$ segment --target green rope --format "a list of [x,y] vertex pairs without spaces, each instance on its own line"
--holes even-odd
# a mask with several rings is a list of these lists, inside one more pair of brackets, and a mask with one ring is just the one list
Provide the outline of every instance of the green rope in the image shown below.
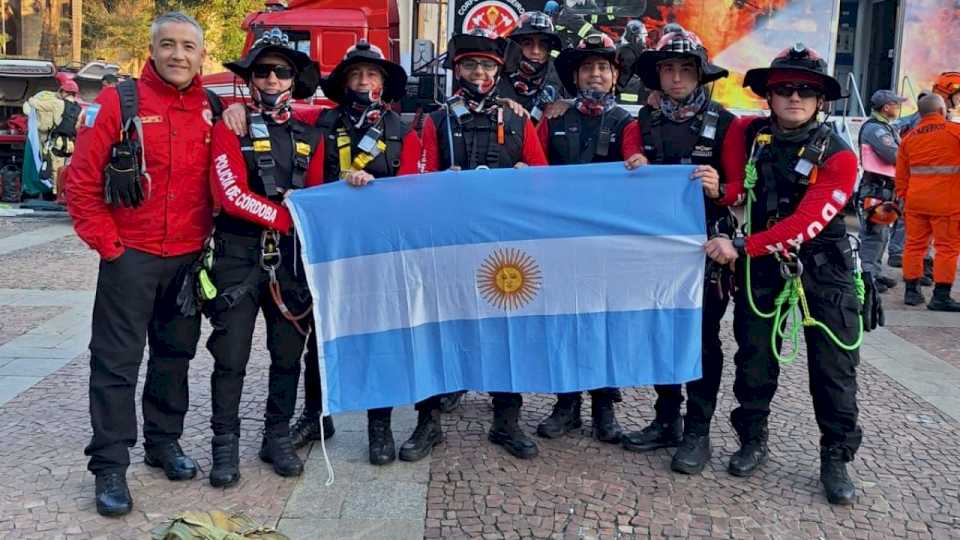
[[[851,344],[843,343],[828,326],[812,317],[807,303],[800,276],[794,276],[786,280],[784,288],[775,299],[773,310],[769,312],[763,312],[757,306],[753,296],[751,273],[751,263],[752,257],[748,256],[745,263],[745,280],[747,300],[752,312],[758,317],[765,319],[773,318],[773,328],[770,339],[771,350],[779,364],[791,364],[799,354],[800,344],[800,328],[805,327],[817,327],[836,345],[843,350],[850,351],[858,349],[862,343],[864,334],[862,316],[858,320],[859,326],[857,339]],[[758,180],[755,158],[751,157],[745,168],[744,186],[747,196],[744,223],[744,231],[747,236],[752,235],[752,205],[756,198],[754,189]],[[856,295],[862,305],[865,299],[865,286],[861,273],[858,269],[853,276]],[[786,355],[781,354],[778,345],[778,339],[789,343],[790,351]]]

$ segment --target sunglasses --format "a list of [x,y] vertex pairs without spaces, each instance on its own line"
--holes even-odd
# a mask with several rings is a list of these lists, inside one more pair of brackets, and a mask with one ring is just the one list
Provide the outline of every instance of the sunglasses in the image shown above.
[[475,71],[478,67],[487,72],[494,72],[499,68],[499,64],[490,60],[481,60],[465,59],[459,63],[462,68],[467,71]]
[[271,73],[275,74],[278,79],[283,80],[288,80],[294,78],[294,71],[291,67],[283,65],[258,64],[253,66],[251,70],[254,78],[265,79],[269,77]]
[[772,93],[778,96],[787,98],[791,97],[796,93],[801,98],[812,98],[820,96],[822,94],[822,90],[814,86],[804,85],[779,85],[770,89]]

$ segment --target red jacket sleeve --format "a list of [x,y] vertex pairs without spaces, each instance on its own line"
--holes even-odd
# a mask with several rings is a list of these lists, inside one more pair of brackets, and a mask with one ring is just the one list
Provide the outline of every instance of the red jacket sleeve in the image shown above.
[[745,240],[745,248],[748,255],[755,257],[780,252],[799,245],[816,237],[830,221],[840,214],[852,193],[857,175],[857,157],[851,150],[845,150],[832,155],[818,170],[815,183],[809,186],[806,193],[793,213],[769,229],[749,236]]
[[522,161],[529,166],[544,166],[549,165],[535,127],[529,117],[525,118],[524,141],[522,152]]
[[438,141],[437,143],[437,130],[432,120],[432,116],[427,116],[423,124],[422,135],[423,173],[434,172],[439,171]]
[[111,146],[119,140],[121,113],[116,89],[109,88],[100,93],[95,102],[100,106],[92,126],[82,125],[78,133],[74,155],[69,165],[70,173],[66,179],[68,198],[67,210],[72,218],[77,235],[104,259],[112,260],[120,256],[124,251],[112,213],[104,200],[104,171],[108,163]]
[[[224,122],[219,122],[214,128],[211,145],[212,153],[212,166],[209,174],[215,209],[221,209],[230,215],[288,234],[292,226],[292,220],[288,210],[283,206],[253,192],[249,186],[245,159],[240,148],[240,141]],[[316,182],[316,173],[314,172],[312,181]],[[313,164],[323,160],[312,160]],[[320,178],[322,178],[322,164]]]
[[292,115],[294,119],[309,125],[311,126],[315,125],[321,113],[325,108],[317,106],[307,107],[300,107],[294,106]]
[[549,154],[549,137],[550,133],[549,124],[549,120],[543,119],[536,127],[537,136],[545,157],[549,162],[550,157]]
[[417,174],[421,172],[421,165],[422,149],[420,139],[413,129],[404,138],[402,144],[402,150],[400,158],[400,165],[396,175],[398,176]]
[[750,123],[758,117],[750,117],[736,118],[729,127],[722,143],[721,159],[722,173],[724,177],[724,195],[714,202],[721,205],[728,206],[737,204],[742,201],[744,190],[743,184],[745,168],[748,158],[748,151],[746,137],[746,130]]
[[642,138],[637,120],[631,120],[624,129],[621,138],[621,152],[624,160],[635,154],[643,153]]

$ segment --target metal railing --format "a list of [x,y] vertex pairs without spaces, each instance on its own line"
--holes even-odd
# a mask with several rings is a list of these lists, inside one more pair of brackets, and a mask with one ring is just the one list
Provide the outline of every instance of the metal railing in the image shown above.
[[[853,73],[851,71],[847,77],[846,92],[848,96],[844,103],[843,112],[843,116],[846,117],[850,115],[848,115],[851,98],[856,97],[856,104],[859,105],[860,116],[867,117],[866,109],[864,106],[861,96],[860,91]],[[851,87],[853,91],[851,93]]]
[[909,75],[904,75],[901,80],[900,89],[901,94],[905,87],[909,89],[910,95],[913,99],[915,104],[917,101],[917,93],[911,79]]

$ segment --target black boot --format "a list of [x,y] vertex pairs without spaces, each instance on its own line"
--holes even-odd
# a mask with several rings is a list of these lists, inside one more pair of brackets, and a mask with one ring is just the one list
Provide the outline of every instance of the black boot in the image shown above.
[[732,475],[740,477],[746,477],[751,475],[768,460],[768,448],[766,431],[761,436],[747,440],[745,443],[741,437],[741,447],[730,459],[728,466],[728,472]]
[[846,460],[842,449],[821,449],[821,459],[820,480],[824,487],[826,497],[831,504],[838,505],[852,505],[856,499],[856,493],[854,485],[847,473],[846,466]]
[[883,286],[884,290],[888,289],[897,288],[898,283],[895,279],[882,275],[875,279],[878,286]]
[[952,299],[950,295],[952,286],[951,284],[938,284],[935,285],[931,301],[927,305],[927,309],[935,311],[960,312],[960,303]]
[[895,268],[902,268],[902,255],[890,255],[887,262],[888,266]]
[[391,417],[388,415],[384,416],[372,417],[368,416],[368,438],[369,460],[372,465],[385,465],[395,461],[397,452],[391,426]]
[[538,456],[538,448],[535,442],[523,432],[518,423],[520,411],[519,407],[510,407],[494,408],[494,417],[492,426],[488,434],[489,442],[502,446],[512,455],[521,459],[530,459]]
[[125,515],[131,512],[133,503],[128,487],[124,472],[106,472],[95,475],[95,494],[97,511],[100,515],[108,517],[117,517]]
[[671,469],[675,472],[692,475],[701,473],[710,459],[712,454],[710,438],[707,430],[689,430],[684,433],[682,441],[671,462]]
[[582,397],[579,392],[571,394],[558,394],[556,402],[550,415],[539,424],[536,432],[538,436],[552,439],[560,437],[570,431],[578,429],[582,426],[581,413]]
[[438,445],[443,439],[443,435],[439,417],[440,413],[438,409],[418,411],[418,424],[408,440],[404,442],[400,449],[399,458],[404,461],[413,462],[418,461],[430,455],[434,446]]
[[[301,448],[311,441],[323,439],[328,439],[334,435],[335,431],[334,423],[331,416],[323,416],[322,421],[319,414],[316,415],[303,413],[290,430],[292,442],[295,449]],[[321,437],[321,421],[323,430]]]
[[598,441],[614,444],[620,442],[622,435],[622,430],[616,419],[614,407],[614,401],[612,396],[602,395],[592,397],[592,408],[593,434]]
[[657,418],[641,431],[622,434],[622,444],[624,449],[635,452],[643,452],[668,447],[677,447],[683,439],[683,420],[678,417],[672,420],[664,421]]
[[905,283],[904,304],[913,306],[922,304],[926,301],[920,289],[919,280],[907,280]]
[[212,467],[210,472],[209,481],[212,487],[229,487],[234,485],[240,480],[239,461],[239,437],[235,434],[225,434],[212,437]]
[[296,453],[292,444],[292,440],[288,434],[280,435],[265,433],[259,455],[260,459],[267,463],[271,463],[276,474],[285,477],[293,477],[300,476],[303,471],[303,462]]
[[173,441],[153,446],[145,447],[145,457],[144,461],[146,465],[163,469],[168,479],[174,481],[188,480],[194,478],[197,472],[196,463],[189,457],[185,455],[177,441]]
[[440,412],[445,413],[451,413],[461,404],[466,391],[460,391],[441,395],[439,399],[440,407]]

